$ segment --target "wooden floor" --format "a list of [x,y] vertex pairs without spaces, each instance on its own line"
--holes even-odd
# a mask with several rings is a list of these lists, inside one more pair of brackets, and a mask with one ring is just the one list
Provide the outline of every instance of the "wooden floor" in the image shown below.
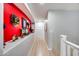
[[48,56],[49,55],[48,48],[44,39],[38,38],[36,39],[34,39],[33,45],[28,55],[35,56],[43,56],[47,55]]
[[39,38],[37,38],[33,40],[33,44],[31,49],[30,50],[28,54],[28,56],[55,56],[55,54],[53,54],[53,51],[48,51],[48,47],[46,42],[45,39]]

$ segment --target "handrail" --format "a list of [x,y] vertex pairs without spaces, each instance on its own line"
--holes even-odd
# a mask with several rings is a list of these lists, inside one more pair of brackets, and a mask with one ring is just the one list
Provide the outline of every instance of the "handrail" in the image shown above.
[[72,43],[66,40],[65,42],[69,45],[70,45],[75,48],[78,49],[79,49],[79,45]]
[[76,48],[79,49],[79,45],[78,45],[67,40],[67,36],[65,35],[61,35],[63,41],[69,45],[71,45],[71,46]]

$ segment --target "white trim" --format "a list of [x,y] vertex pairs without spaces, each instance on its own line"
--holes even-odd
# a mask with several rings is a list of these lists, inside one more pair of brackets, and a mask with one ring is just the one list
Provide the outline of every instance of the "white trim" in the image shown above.
[[1,13],[0,18],[0,55],[2,55],[3,49],[3,3],[0,3],[0,15]]
[[31,14],[34,19],[35,22],[35,18],[29,7],[27,3],[24,3],[24,4],[28,10],[30,14]]

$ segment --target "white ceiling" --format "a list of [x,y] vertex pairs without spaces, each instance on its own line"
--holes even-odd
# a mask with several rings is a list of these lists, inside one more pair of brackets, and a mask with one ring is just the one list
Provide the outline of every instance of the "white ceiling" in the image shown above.
[[36,19],[46,19],[47,18],[47,14],[49,10],[58,10],[71,11],[79,11],[79,3],[46,3],[42,4],[38,3],[28,3],[28,5],[30,9],[31,12]]

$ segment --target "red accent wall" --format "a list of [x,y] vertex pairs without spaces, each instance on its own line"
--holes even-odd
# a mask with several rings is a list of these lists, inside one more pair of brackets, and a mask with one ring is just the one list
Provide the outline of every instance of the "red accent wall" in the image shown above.
[[[21,36],[20,35],[20,29],[22,29],[21,20],[22,22],[22,18],[23,16],[26,20],[27,19],[30,23],[31,26],[31,22],[27,15],[26,15],[17,7],[12,3],[4,3],[4,22],[5,26],[4,33],[4,42],[10,41],[11,40],[13,35]],[[19,17],[20,22],[19,26],[15,27],[10,23],[10,16],[12,13]],[[28,31],[30,32],[29,28]]]

